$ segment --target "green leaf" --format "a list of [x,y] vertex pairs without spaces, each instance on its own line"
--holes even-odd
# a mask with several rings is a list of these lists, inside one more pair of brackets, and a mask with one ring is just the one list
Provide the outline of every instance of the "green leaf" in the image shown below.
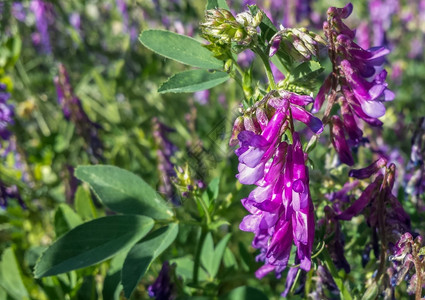
[[163,56],[191,66],[206,69],[223,69],[223,62],[215,58],[209,50],[202,46],[202,44],[193,38],[168,31],[160,30],[145,30],[140,35],[139,39],[144,46],[156,53]]
[[201,262],[204,267],[210,276],[212,278],[213,278],[212,273],[213,266],[214,246],[212,235],[210,231],[205,238],[202,248],[201,253]]
[[319,62],[313,61],[314,60],[310,61],[304,62],[297,66],[291,73],[289,77],[289,83],[301,83],[311,81],[317,78],[318,75],[324,71],[324,69]]
[[206,7],[206,11],[207,10],[218,8],[222,8],[230,11],[230,9],[226,1],[224,0],[208,0]]
[[[194,264],[193,259],[190,255],[170,260],[170,265],[174,264],[172,263],[177,263],[176,274],[179,276],[183,278],[183,280],[187,281],[191,281],[193,278],[193,272]],[[208,276],[204,270],[204,269],[200,268],[199,271],[199,281],[202,281],[201,282],[206,280]]]
[[80,185],[77,190],[75,195],[74,204],[76,212],[80,215],[82,219],[86,220],[90,220],[97,217],[96,210],[93,203],[89,190]]
[[172,223],[153,232],[146,237],[139,243],[132,247],[125,260],[122,271],[122,282],[124,289],[125,296],[129,298],[139,282],[155,259],[173,243],[178,233],[178,226],[176,223]]
[[202,195],[202,199],[208,208],[212,209],[214,207],[210,205],[217,199],[219,191],[219,187],[220,179],[219,177],[216,178],[214,178],[209,184],[207,188],[203,193]]
[[36,278],[54,275],[85,267],[90,266],[103,261],[130,247],[146,235],[152,228],[154,223],[152,219],[147,217],[134,215],[117,215],[100,218],[93,220],[76,227],[54,242],[42,255],[36,265],[34,274]]
[[212,272],[211,276],[214,278],[217,275],[220,265],[222,259],[228,242],[231,236],[231,234],[230,233],[223,237],[223,238],[217,245],[215,248],[213,258],[212,267],[211,272]]
[[79,215],[74,212],[67,204],[60,204],[55,214],[54,220],[56,237],[58,237],[64,234],[73,228],[79,225],[83,222]]
[[120,294],[122,290],[121,279],[121,271],[126,257],[128,253],[123,251],[122,251],[112,259],[109,266],[108,271],[104,280],[103,288],[102,292],[103,300],[120,300]]
[[1,262],[0,263],[0,285],[11,298],[18,300],[22,300],[29,299],[28,293],[23,283],[20,273],[19,267],[14,254],[12,248],[7,248],[3,253]]
[[226,81],[230,78],[228,74],[224,72],[209,72],[208,70],[200,69],[190,70],[175,74],[166,81],[161,86],[158,90],[159,93],[186,93],[200,91],[204,90],[209,89],[222,83]]
[[227,294],[221,297],[220,299],[225,300],[266,300],[268,299],[266,295],[264,293],[257,289],[250,287],[246,286],[242,286],[235,289],[234,289]]
[[130,172],[113,166],[103,165],[98,165],[94,166],[79,166],[75,172],[75,176],[79,179],[88,183],[102,202],[109,208],[114,211],[126,214],[136,214],[145,215],[157,219],[168,219],[173,216],[173,212],[155,190],[150,187],[144,180]]
[[211,233],[208,233],[205,239],[201,252],[201,260],[202,264],[210,276],[211,278],[215,278],[219,269],[221,261],[223,257],[226,246],[229,240],[231,235],[228,234],[218,243],[216,248],[214,248],[213,239]]

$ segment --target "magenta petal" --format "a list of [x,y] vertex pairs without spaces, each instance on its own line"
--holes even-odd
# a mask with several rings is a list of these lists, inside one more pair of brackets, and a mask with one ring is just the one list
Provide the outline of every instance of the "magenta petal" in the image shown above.
[[370,117],[374,118],[378,118],[384,116],[386,111],[385,107],[381,102],[377,101],[363,101],[361,104],[362,110],[363,108],[364,113]]
[[239,228],[243,231],[254,232],[258,229],[260,221],[261,221],[261,215],[246,215],[240,224]]
[[299,243],[306,245],[308,242],[308,232],[307,219],[307,215],[304,213],[300,211],[295,211],[293,215],[292,214],[293,231],[294,241],[297,246],[299,246]]
[[304,192],[305,186],[303,182],[299,179],[297,180],[295,180],[292,185],[292,188],[295,192],[300,193]]
[[383,157],[381,157],[368,166],[364,168],[360,169],[353,169],[349,171],[349,176],[352,177],[359,179],[365,179],[370,177],[376,173],[382,168],[387,165],[387,160]]
[[338,219],[343,220],[350,220],[355,216],[359,214],[371,201],[373,201],[379,191],[379,187],[383,179],[383,175],[381,175],[377,177],[375,181],[368,186],[363,192],[359,198],[348,208],[343,212],[337,216]]
[[344,128],[342,121],[337,116],[333,116],[332,118],[331,135],[332,143],[340,159],[340,161],[350,166],[354,165],[354,161],[351,154],[351,151],[345,139],[345,135]]
[[281,35],[278,35],[271,41],[271,45],[269,53],[269,57],[271,57],[275,55],[279,49],[282,38],[282,36]]
[[254,168],[250,168],[244,164],[239,164],[238,168],[239,172],[236,176],[240,182],[240,183],[248,185],[253,184],[254,184],[263,177],[264,173],[264,164],[257,164],[259,165]]
[[329,75],[325,80],[325,81],[322,86],[321,86],[317,95],[314,101],[313,107],[311,111],[312,113],[316,113],[319,112],[325,100],[326,95],[329,93],[331,86],[331,75]]
[[254,147],[264,147],[268,146],[268,142],[263,136],[255,134],[254,132],[245,130],[240,133],[239,133],[238,137],[239,141],[243,144],[241,145],[244,146],[248,145]]
[[261,279],[269,273],[275,270],[276,267],[272,265],[268,264],[265,265],[261,267],[255,272],[255,276],[259,279]]
[[301,107],[295,105],[291,105],[291,110],[293,118],[306,124],[313,132],[318,134],[322,132],[323,130],[323,125],[320,119],[314,116]]
[[250,148],[250,149],[246,151],[242,154],[239,157],[239,162],[247,165],[248,167],[253,168],[258,165],[263,157],[265,150],[264,150],[260,148]]

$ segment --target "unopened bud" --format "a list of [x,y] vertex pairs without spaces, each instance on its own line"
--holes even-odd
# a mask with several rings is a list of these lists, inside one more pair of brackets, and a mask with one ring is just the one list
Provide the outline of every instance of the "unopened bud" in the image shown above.
[[236,146],[238,142],[238,138],[239,133],[245,129],[244,124],[244,118],[241,116],[237,118],[236,119],[233,126],[232,133],[229,143],[229,146],[232,147]]

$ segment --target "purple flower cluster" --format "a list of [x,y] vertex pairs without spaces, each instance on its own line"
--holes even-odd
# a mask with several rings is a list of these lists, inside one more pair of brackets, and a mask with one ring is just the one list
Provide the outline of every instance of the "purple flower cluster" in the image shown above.
[[11,133],[8,129],[8,125],[13,124],[14,109],[13,106],[7,103],[8,99],[10,98],[10,94],[6,91],[6,85],[2,84],[0,84],[0,138],[3,140],[7,140],[11,137]]
[[88,149],[93,159],[100,160],[104,159],[102,154],[103,148],[102,143],[99,138],[98,133],[99,125],[91,121],[83,109],[80,99],[74,94],[71,86],[68,73],[63,64],[59,64],[59,72],[58,76],[54,78],[58,98],[58,102],[62,109],[65,118],[75,124],[78,135],[83,137],[87,143]]
[[340,197],[334,199],[333,208],[336,214],[335,218],[338,220],[350,220],[361,213],[365,214],[368,225],[373,228],[379,228],[381,235],[386,235],[386,241],[394,241],[398,239],[400,235],[410,230],[410,218],[403,208],[401,204],[392,192],[395,179],[395,165],[391,163],[387,167],[387,160],[381,157],[367,167],[360,169],[354,169],[349,172],[349,176],[361,180],[371,178],[371,183],[364,189],[359,197],[347,206],[350,198],[345,196],[359,185],[357,180],[343,187],[341,191],[337,192]]
[[[236,120],[234,128],[234,135],[239,132],[238,137],[240,147],[235,151],[239,158],[239,173],[237,177],[241,183],[258,185],[247,198],[243,199],[242,204],[251,213],[244,218],[240,225],[241,230],[253,232],[255,235],[252,246],[262,251],[256,259],[265,263],[256,273],[257,278],[261,278],[271,271],[275,271],[277,276],[287,267],[292,244],[297,247],[297,255],[296,259],[300,264],[300,269],[309,270],[311,266],[311,254],[314,237],[314,221],[313,206],[310,194],[308,170],[306,166],[307,154],[303,152],[301,143],[298,133],[293,130],[293,119],[303,122],[315,133],[323,132],[323,126],[320,120],[309,113],[302,107],[314,101],[310,96],[301,96],[291,92],[279,91],[279,97],[273,97],[269,95],[245,112],[245,116]],[[286,130],[291,131],[292,144],[281,140]]]
[[312,113],[318,112],[323,104],[328,94],[330,108],[335,102],[340,104],[342,119],[338,116],[332,117],[330,121],[332,126],[332,141],[341,161],[350,166],[354,164],[350,148],[359,144],[362,139],[363,133],[358,125],[359,118],[372,126],[381,126],[382,122],[378,118],[385,114],[385,107],[383,102],[393,100],[395,96],[393,92],[388,89],[386,81],[387,72],[383,68],[385,57],[390,51],[384,47],[376,47],[365,50],[354,42],[355,32],[342,22],[351,14],[353,7],[350,2],[343,8],[330,7],[328,11],[328,19],[323,26],[329,45],[329,53],[333,66],[333,71],[326,79],[319,91],[314,103]]

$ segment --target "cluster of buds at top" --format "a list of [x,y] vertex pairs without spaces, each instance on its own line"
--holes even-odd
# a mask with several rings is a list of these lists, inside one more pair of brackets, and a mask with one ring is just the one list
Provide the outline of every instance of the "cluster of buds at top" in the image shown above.
[[175,168],[176,173],[176,177],[172,177],[172,182],[184,198],[188,198],[196,194],[201,190],[205,188],[205,184],[199,180],[195,180],[192,175],[190,169],[187,164],[184,169],[180,167]]
[[288,53],[294,60],[299,61],[306,61],[311,60],[312,56],[318,57],[321,50],[327,45],[325,40],[319,35],[309,31],[305,28],[281,28],[281,30],[275,34],[272,38],[270,42],[271,45],[269,55],[271,57],[280,51],[284,53]]
[[249,11],[237,14],[235,18],[230,11],[218,7],[217,9],[207,10],[205,22],[200,24],[204,36],[209,40],[219,44],[229,44],[232,42],[247,46],[257,37],[257,28],[262,20],[263,14],[260,10],[254,17]]
[[[389,268],[387,272],[391,279],[392,288],[398,285],[403,281],[408,281],[407,293],[420,295],[425,282],[424,274],[425,260],[424,256],[425,252],[425,247],[422,247],[422,238],[419,234],[414,240],[412,235],[408,232],[405,232],[400,238],[394,248],[393,253],[389,258],[393,263],[393,267]],[[410,274],[414,265],[415,273],[410,277]],[[409,276],[410,280],[408,280]]]

